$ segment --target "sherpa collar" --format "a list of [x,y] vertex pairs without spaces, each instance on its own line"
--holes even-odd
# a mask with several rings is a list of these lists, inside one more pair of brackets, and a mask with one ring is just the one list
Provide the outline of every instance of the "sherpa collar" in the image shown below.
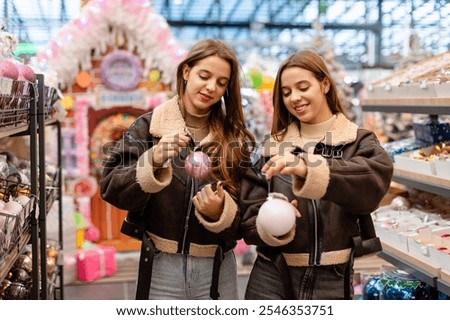
[[[336,119],[331,127],[327,132],[322,142],[330,146],[335,146],[350,143],[356,140],[357,134],[358,126],[346,118],[344,114],[338,113]],[[264,156],[272,156],[278,154],[282,147],[285,151],[286,149],[293,150],[297,147],[303,148],[304,144],[299,131],[297,124],[294,122],[288,126],[287,131],[282,141],[276,141],[272,135],[265,143],[261,153]]]
[[[176,95],[161,105],[154,109],[150,126],[150,134],[156,137],[161,137],[170,134],[174,135],[178,133],[184,133],[186,126],[185,122],[178,105],[178,96]],[[212,141],[212,135],[211,130],[206,137],[199,143],[203,144]]]

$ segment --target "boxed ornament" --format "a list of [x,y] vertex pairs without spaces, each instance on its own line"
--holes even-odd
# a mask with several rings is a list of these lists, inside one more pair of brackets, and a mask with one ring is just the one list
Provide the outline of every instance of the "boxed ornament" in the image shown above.
[[414,133],[416,139],[424,142],[432,144],[446,141],[450,140],[450,123],[444,122],[439,121],[436,117],[424,123],[413,123],[413,127]]
[[434,159],[435,155],[432,154],[434,147],[428,147],[422,149],[395,155],[394,159],[394,164],[395,168],[403,169],[412,172],[428,175],[436,175],[435,163]]
[[400,208],[403,210],[397,209],[392,209],[392,206],[386,206],[378,208],[374,215],[374,225],[377,235],[381,238],[383,242],[395,248],[404,252],[408,252],[408,245],[407,238],[412,235],[416,234],[416,229],[409,228],[413,223],[416,224],[420,222],[420,220],[416,215],[414,209]]
[[450,227],[440,227],[431,225],[418,230],[418,235],[408,238],[408,242],[409,252],[414,256],[432,265],[442,268],[448,267],[450,264],[450,252],[447,247],[442,244],[450,234]]
[[399,140],[389,142],[382,145],[383,147],[388,153],[391,156],[392,160],[395,160],[395,155],[400,154],[408,152],[413,151],[430,146],[430,144],[419,140],[417,140],[413,137],[405,139]]
[[117,270],[116,261],[116,250],[114,247],[101,245],[94,245],[93,247],[80,249],[76,254],[77,270],[77,277],[79,280],[89,282],[94,281],[106,276],[110,276],[115,274]]

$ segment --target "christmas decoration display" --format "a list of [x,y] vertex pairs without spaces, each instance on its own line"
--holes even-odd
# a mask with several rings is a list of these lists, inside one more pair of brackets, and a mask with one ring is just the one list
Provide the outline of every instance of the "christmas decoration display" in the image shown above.
[[78,251],[76,256],[77,262],[77,278],[82,281],[89,282],[99,279],[106,276],[112,276],[117,272],[116,251],[112,246],[95,245],[88,248],[83,248]]
[[19,74],[19,72],[18,68],[15,63],[11,61],[6,59],[2,59],[1,61],[0,59],[0,76],[4,77],[9,79],[18,80]]
[[92,66],[92,58],[99,57],[106,53],[107,47],[123,46],[127,51],[135,53],[143,62],[143,69],[142,74],[147,76],[151,70],[157,68],[168,71],[160,74],[160,78],[163,83],[174,83],[176,66],[184,57],[186,52],[178,43],[174,37],[165,19],[156,12],[148,0],[92,0],[82,7],[80,16],[64,26],[46,48],[38,53],[36,64],[43,70],[51,69],[55,72],[62,88],[70,86],[74,81],[79,70],[90,70]]
[[136,119],[136,117],[128,114],[119,113],[111,116],[103,120],[98,124],[90,138],[91,154],[90,152],[91,165],[96,174],[99,175],[103,169],[104,162],[107,158],[109,154],[108,151],[108,146],[111,146],[115,141],[119,140],[129,127]]
[[243,77],[245,86],[241,91],[243,99],[244,114],[247,122],[247,127],[255,137],[256,141],[262,141],[265,135],[270,132],[273,113],[272,98],[272,94],[276,73],[280,62],[272,57],[262,56],[256,52],[251,52],[243,65],[244,73]]
[[6,31],[6,27],[4,23],[0,21],[0,57],[3,57],[8,58],[13,57],[13,51],[17,48],[18,42],[18,41],[17,37],[13,34]]
[[116,50],[106,55],[102,61],[100,70],[102,79],[105,86],[113,90],[126,91],[135,89],[140,80],[142,71],[139,59],[127,51],[123,50]]
[[96,193],[97,189],[97,182],[95,178],[91,176],[87,176],[83,177],[80,177],[71,182],[71,193],[76,197],[90,197],[94,195]]
[[333,79],[336,85],[338,93],[348,118],[358,124],[362,124],[362,112],[359,103],[356,103],[354,90],[349,84],[344,81],[346,74],[346,72],[343,65],[336,61],[336,57],[333,43],[326,36],[323,30],[323,27],[318,18],[312,24],[315,34],[309,42],[302,46],[301,50],[313,50],[322,56]]
[[396,269],[388,269],[380,275],[376,275],[370,278],[363,289],[363,300],[428,300],[432,299],[431,294],[431,286],[415,278],[402,270]]
[[18,80],[26,80],[32,82],[36,81],[35,80],[35,74],[33,70],[30,66],[24,64],[20,64],[17,66],[18,72]]
[[247,127],[255,137],[257,142],[261,142],[270,131],[273,113],[272,100],[272,91],[259,91],[249,88],[243,88],[241,91],[242,97],[242,101],[245,118],[247,122]]

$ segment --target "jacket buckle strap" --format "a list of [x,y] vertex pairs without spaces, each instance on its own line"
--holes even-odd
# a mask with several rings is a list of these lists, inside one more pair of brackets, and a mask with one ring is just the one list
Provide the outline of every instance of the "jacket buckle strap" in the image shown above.
[[326,158],[330,158],[332,155],[333,154],[331,149],[327,148],[323,148],[321,151],[321,155]]
[[342,149],[337,149],[336,147],[332,148],[328,147],[325,147],[321,149],[321,155],[326,158],[341,159],[342,159],[343,155],[343,153]]
[[333,150],[333,158],[337,159],[341,159],[343,156],[343,151],[341,150]]
[[219,284],[220,268],[222,263],[224,259],[224,253],[222,248],[223,247],[219,245],[217,248],[215,253],[213,265],[212,280],[210,288],[210,295],[211,299],[216,300],[220,297],[220,294],[218,288]]
[[153,261],[154,256],[156,251],[154,244],[148,235],[144,234],[142,238],[141,251],[139,262],[139,266],[137,286],[136,293],[136,300],[148,300],[150,290],[152,273]]

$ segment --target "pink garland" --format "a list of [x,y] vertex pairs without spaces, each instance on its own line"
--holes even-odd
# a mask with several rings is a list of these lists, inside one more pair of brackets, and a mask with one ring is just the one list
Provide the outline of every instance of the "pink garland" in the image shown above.
[[77,129],[75,133],[75,139],[77,151],[77,164],[79,171],[80,176],[87,176],[90,174],[89,165],[89,145],[88,122],[88,109],[90,105],[90,102],[86,100],[76,100],[75,107],[74,118]]

